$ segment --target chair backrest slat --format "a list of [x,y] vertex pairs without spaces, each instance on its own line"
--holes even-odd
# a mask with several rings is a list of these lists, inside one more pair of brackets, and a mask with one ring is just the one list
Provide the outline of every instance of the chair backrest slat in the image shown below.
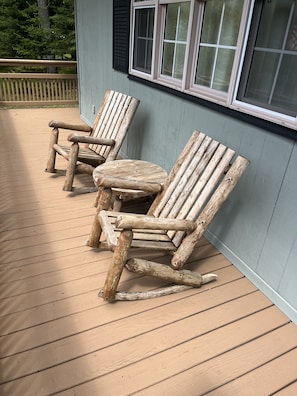
[[[102,102],[96,118],[93,125],[93,129],[91,135],[91,136],[96,137],[101,136],[104,123],[105,120],[109,118],[106,116],[109,110],[110,106],[110,104],[114,95],[114,92],[110,90],[107,90],[105,94],[104,98]],[[90,143],[89,148],[93,149],[92,148],[93,144],[92,146]]]
[[95,137],[113,139],[117,142],[114,146],[110,146],[90,144],[88,147],[95,152],[106,159],[106,161],[115,159],[117,156],[135,112],[139,104],[139,100],[125,94],[109,90],[105,96],[93,126],[92,136]]
[[196,157],[198,161],[200,160],[212,139],[203,134],[195,131],[180,155],[175,165],[169,174],[165,182],[163,191],[157,198],[150,209],[149,214],[158,217],[167,217],[167,214],[175,203],[176,199],[176,193],[180,191],[180,185],[186,182],[186,174],[191,172],[192,168],[190,167],[192,159]]
[[[235,153],[233,149],[229,149],[222,145],[220,145],[217,149],[211,161],[205,169],[205,171],[200,180],[197,181],[191,198],[187,204],[186,210],[182,209],[180,212],[182,217],[191,220],[196,221],[199,215],[212,195],[219,183],[223,178],[225,173],[229,166]],[[185,233],[183,232],[170,233],[170,235],[174,244],[178,247],[182,241]],[[205,175],[205,183],[203,180]]]
[[[249,160],[241,156],[237,156],[227,172],[217,185],[210,197],[201,211],[196,221],[197,228],[192,232],[185,236],[172,257],[171,264],[175,269],[180,269],[188,259],[198,241],[199,241],[217,213],[231,193],[249,164]],[[227,155],[233,154],[231,153]]]
[[[198,161],[196,156],[192,159],[191,166],[187,169],[191,169],[190,175],[186,181],[181,180],[181,189],[178,190],[179,194],[173,207],[168,214],[168,217],[173,218],[177,217],[180,218],[187,218],[191,207],[196,200],[204,186],[208,181],[211,174],[211,169],[214,167],[208,166],[215,161],[210,161],[216,150],[218,146],[218,142],[212,140],[202,158]],[[209,170],[206,174],[206,167]]]
[[[206,135],[195,131],[192,136],[169,175],[162,192],[151,209],[149,214],[157,217],[186,219],[196,221],[201,211],[205,206],[224,175],[230,164],[235,153],[236,152]],[[185,232],[168,231],[168,235],[178,248],[185,234]]]

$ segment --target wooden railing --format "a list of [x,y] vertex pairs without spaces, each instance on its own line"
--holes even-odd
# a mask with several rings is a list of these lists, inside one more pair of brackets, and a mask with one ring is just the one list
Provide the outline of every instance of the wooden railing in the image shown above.
[[[67,104],[78,104],[78,89],[77,74],[48,73],[43,71],[31,73],[30,72],[14,73],[9,72],[5,73],[0,73],[0,106],[6,106],[31,105]],[[76,62],[70,61],[56,61],[20,60],[0,59],[0,66],[26,67],[31,66],[50,70],[58,68],[76,68]]]

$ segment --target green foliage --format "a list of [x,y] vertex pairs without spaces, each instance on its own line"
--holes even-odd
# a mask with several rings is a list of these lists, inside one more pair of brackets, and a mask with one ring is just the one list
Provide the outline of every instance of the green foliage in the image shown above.
[[13,58],[17,55],[14,49],[15,44],[17,43],[17,39],[15,34],[18,29],[18,0],[1,0],[0,3],[0,57],[5,58]]
[[47,55],[48,51],[48,47],[46,38],[44,30],[40,26],[40,22],[38,14],[38,6],[36,2],[32,2],[32,4],[28,3],[26,8],[22,10],[19,10],[18,17],[18,31],[16,32],[17,44],[13,47],[20,58],[39,59],[43,58]]
[[53,55],[70,60],[75,59],[76,55],[76,42],[75,35],[74,12],[74,0],[65,0],[59,3],[54,9],[54,15],[50,16],[51,34],[51,50]]
[[76,60],[76,54],[75,30],[74,19],[74,0],[53,0],[45,2],[49,17],[46,25],[40,17],[39,8],[40,1],[36,0],[0,0],[0,58],[18,58],[41,59],[57,59]]

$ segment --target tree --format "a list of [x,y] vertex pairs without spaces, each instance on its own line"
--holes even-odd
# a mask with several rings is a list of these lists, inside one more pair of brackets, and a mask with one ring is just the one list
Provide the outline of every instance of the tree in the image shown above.
[[16,33],[17,43],[13,46],[19,58],[40,59],[45,58],[48,54],[48,49],[47,38],[46,33],[42,27],[40,22],[38,6],[36,1],[31,1],[31,3],[28,2],[24,8],[18,10],[18,29]]
[[18,20],[18,0],[1,0],[0,3],[0,58],[13,58],[17,56],[17,54],[14,48],[16,44],[17,40],[15,33],[17,32],[18,28],[17,24]]
[[65,0],[61,2],[59,0],[56,7],[53,7],[52,14],[50,18],[51,28],[51,53],[57,57],[71,59],[76,59],[76,47],[75,28],[74,5],[74,0]]
[[0,58],[20,58],[43,59],[52,58],[65,59],[76,59],[74,12],[74,0],[4,0],[0,0]]

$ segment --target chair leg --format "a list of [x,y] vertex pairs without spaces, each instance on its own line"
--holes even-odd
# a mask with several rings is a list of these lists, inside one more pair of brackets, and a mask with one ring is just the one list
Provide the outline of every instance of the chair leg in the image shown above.
[[53,128],[51,132],[49,148],[47,163],[47,165],[45,170],[46,172],[55,173],[55,166],[56,154],[56,150],[54,149],[54,145],[57,144],[59,135],[59,131],[58,128]]
[[[110,206],[109,208],[105,208],[105,210],[111,210],[116,212],[120,212],[121,211],[122,203],[121,199],[115,195],[114,196],[112,200],[111,198]],[[95,207],[98,207],[99,197],[100,197],[100,193],[98,190],[98,193],[95,199],[94,204]]]
[[100,195],[101,191],[99,187],[97,194],[96,193],[96,197],[93,205],[97,208],[98,206]]
[[120,212],[121,210],[122,205],[122,201],[119,197],[115,196],[114,199],[112,210],[116,212]]
[[111,189],[106,188],[102,188],[98,190],[97,198],[98,196],[96,215],[95,215],[90,236],[87,242],[87,245],[94,248],[98,248],[99,246],[102,229],[98,219],[98,214],[99,214],[101,210],[108,210],[111,202],[112,197],[112,193]]
[[78,157],[79,147],[78,143],[73,143],[70,150],[69,157],[68,166],[66,172],[66,178],[63,189],[65,191],[71,191],[73,183],[75,172],[77,160]]
[[128,254],[133,238],[133,234],[132,230],[123,230],[120,234],[117,247],[114,252],[113,261],[108,271],[103,290],[102,296],[106,301],[110,302],[114,301],[118,284],[124,267],[127,260]]

